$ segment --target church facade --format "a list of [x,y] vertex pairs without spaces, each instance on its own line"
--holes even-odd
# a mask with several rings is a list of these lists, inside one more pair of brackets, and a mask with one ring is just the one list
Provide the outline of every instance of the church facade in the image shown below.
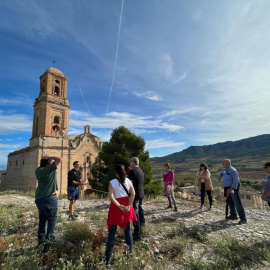
[[[45,155],[58,156],[62,158],[62,162],[58,167],[57,171],[58,189],[58,194],[67,194],[67,175],[69,170],[73,168],[73,162],[78,161],[81,163],[82,179],[87,181],[91,174],[90,169],[102,147],[103,141],[99,138],[91,133],[90,126],[84,126],[84,133],[76,136],[67,137],[69,125],[69,103],[67,97],[67,78],[59,69],[52,67],[40,76],[40,89],[39,94],[34,103],[34,109],[32,135],[29,146],[25,148],[9,153],[8,158],[6,174],[2,175],[1,188],[3,190],[9,189],[26,191],[35,190],[37,183],[35,175],[35,171],[39,164],[41,157]],[[83,190],[90,188],[90,185],[84,185]]]

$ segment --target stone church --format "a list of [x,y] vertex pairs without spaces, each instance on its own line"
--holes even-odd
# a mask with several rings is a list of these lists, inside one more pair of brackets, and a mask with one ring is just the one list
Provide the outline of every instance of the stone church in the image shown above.
[[[40,76],[40,89],[39,94],[34,103],[34,110],[32,136],[28,147],[13,152],[8,155],[8,160],[6,174],[2,175],[1,187],[2,191],[7,189],[28,191],[35,190],[37,183],[35,175],[35,170],[39,165],[41,157],[45,155],[58,156],[62,158],[62,162],[58,167],[57,171],[58,187],[58,194],[67,194],[67,174],[69,170],[73,168],[73,162],[78,160],[82,164],[81,168],[82,172],[82,179],[87,181],[90,174],[91,165],[94,161],[102,147],[103,141],[99,138],[91,133],[90,126],[84,126],[84,133],[76,136],[67,137],[69,125],[69,103],[67,97],[67,77],[58,69],[52,66],[44,74]],[[83,190],[90,188],[90,185],[84,185]]]

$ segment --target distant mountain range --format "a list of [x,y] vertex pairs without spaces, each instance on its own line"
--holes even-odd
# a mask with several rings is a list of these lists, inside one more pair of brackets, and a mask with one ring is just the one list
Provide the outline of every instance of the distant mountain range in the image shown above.
[[229,141],[215,144],[211,145],[199,146],[191,146],[184,150],[162,157],[155,157],[151,158],[151,162],[180,162],[190,158],[195,159],[205,159],[209,160],[217,158],[240,158],[249,156],[255,158],[255,159],[260,158],[264,160],[270,160],[270,134],[266,134],[235,141]]

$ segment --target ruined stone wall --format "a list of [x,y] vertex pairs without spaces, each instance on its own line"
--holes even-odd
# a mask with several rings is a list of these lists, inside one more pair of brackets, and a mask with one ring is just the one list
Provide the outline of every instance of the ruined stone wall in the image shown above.
[[[40,158],[44,155],[62,157],[62,163],[58,166],[57,170],[58,194],[67,194],[67,186],[68,180],[67,175],[69,170],[73,168],[73,162],[77,160],[82,164],[82,179],[87,181],[90,176],[90,172],[91,164],[93,164],[101,148],[99,146],[102,142],[96,137],[90,134],[86,135],[81,135],[74,141],[73,139],[73,147],[71,142],[68,138],[64,138],[45,136],[40,136],[30,140],[30,147],[14,152],[9,155],[6,175],[2,176],[1,190],[12,189],[26,191],[35,190],[37,183],[35,175],[35,171],[39,164]],[[82,190],[89,188],[89,185],[85,185]]]
[[36,178],[34,173],[36,168],[38,167],[38,158],[39,152],[38,148],[26,148],[19,151],[14,152],[9,155],[6,174],[1,184],[1,190],[11,189],[22,190],[24,191],[35,190],[36,184]]

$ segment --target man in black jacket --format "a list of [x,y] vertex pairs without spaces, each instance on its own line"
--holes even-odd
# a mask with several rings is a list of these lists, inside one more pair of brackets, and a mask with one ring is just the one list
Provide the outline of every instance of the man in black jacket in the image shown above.
[[69,211],[69,219],[74,220],[78,217],[74,214],[75,208],[76,199],[77,201],[79,198],[79,186],[84,184],[84,182],[85,181],[81,180],[81,173],[79,169],[80,165],[78,161],[75,161],[73,164],[74,168],[68,172],[68,199],[70,200]]
[[138,221],[134,226],[134,230],[133,239],[134,241],[142,239],[141,238],[141,226],[144,226],[145,224],[144,211],[142,207],[142,203],[144,196],[144,173],[140,167],[139,166],[139,159],[136,157],[132,157],[130,161],[130,167],[131,169],[128,175],[128,177],[133,183],[134,188],[135,192],[135,198],[133,202],[133,207],[135,211]]

